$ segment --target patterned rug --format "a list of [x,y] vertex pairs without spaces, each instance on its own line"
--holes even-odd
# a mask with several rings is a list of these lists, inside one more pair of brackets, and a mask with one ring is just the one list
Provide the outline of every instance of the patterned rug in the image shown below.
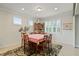
[[39,53],[38,54],[34,53],[30,55],[28,55],[28,53],[27,51],[24,55],[24,51],[23,47],[19,47],[15,49],[8,51],[2,54],[0,54],[0,56],[53,56],[57,56],[62,48],[62,46],[57,44],[53,44],[53,46],[51,50],[50,48],[50,53],[48,50],[44,51],[43,51]]

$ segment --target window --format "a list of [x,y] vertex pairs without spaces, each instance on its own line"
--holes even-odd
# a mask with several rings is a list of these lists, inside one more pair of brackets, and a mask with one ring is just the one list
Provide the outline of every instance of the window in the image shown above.
[[22,21],[20,17],[16,16],[14,16],[13,19],[13,24],[20,25],[22,24]]
[[45,32],[50,32],[48,33],[55,32],[60,32],[61,26],[61,21],[59,20],[55,20],[51,21],[45,21]]

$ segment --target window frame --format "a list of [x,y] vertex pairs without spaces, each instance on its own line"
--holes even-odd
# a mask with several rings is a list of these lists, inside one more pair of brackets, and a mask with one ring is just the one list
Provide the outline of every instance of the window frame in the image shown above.
[[13,16],[12,19],[13,17],[13,21],[12,21],[14,25],[22,25],[22,20],[20,16]]

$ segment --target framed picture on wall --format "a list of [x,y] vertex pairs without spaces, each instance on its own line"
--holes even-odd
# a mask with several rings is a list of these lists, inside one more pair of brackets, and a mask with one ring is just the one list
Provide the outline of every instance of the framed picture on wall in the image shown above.
[[63,30],[72,30],[72,23],[64,23],[63,26]]

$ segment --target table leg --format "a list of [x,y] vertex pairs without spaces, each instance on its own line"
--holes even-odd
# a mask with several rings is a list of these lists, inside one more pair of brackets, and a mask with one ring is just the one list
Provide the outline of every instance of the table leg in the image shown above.
[[36,56],[38,53],[38,45],[36,43]]

